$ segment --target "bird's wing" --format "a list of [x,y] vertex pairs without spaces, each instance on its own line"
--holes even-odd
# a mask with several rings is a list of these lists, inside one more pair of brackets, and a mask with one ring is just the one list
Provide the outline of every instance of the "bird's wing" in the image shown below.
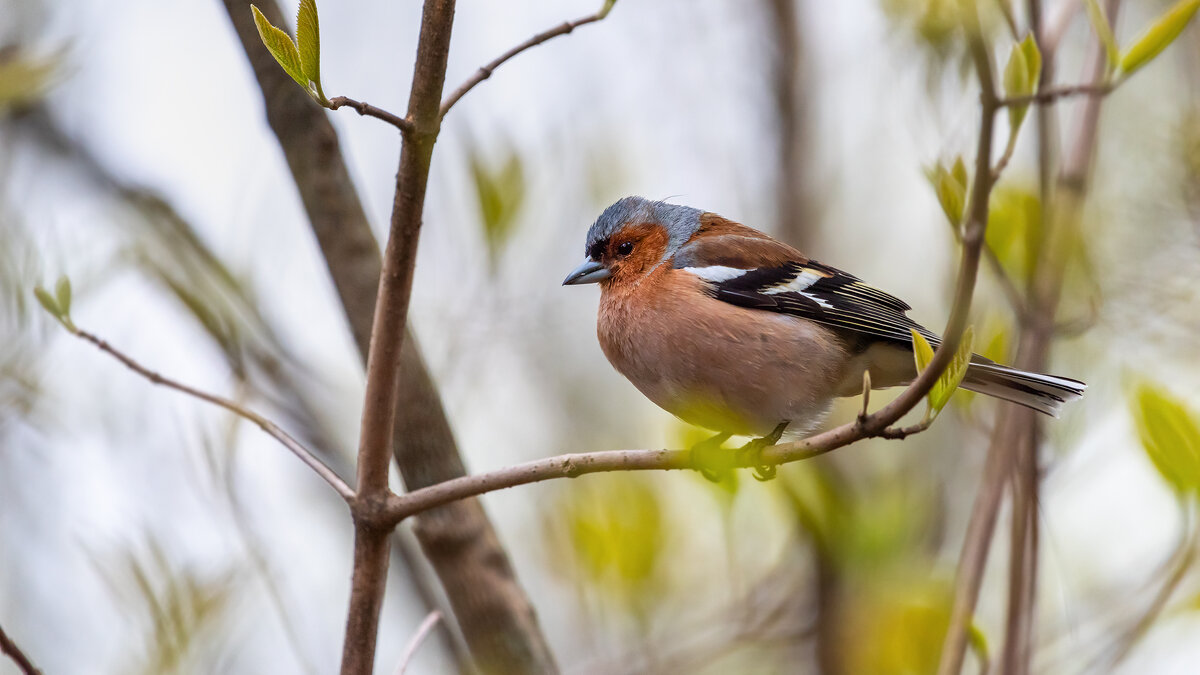
[[751,242],[721,242],[735,237],[714,237],[686,245],[675,257],[672,266],[705,279],[708,292],[718,300],[745,307],[793,315],[824,324],[911,346],[911,330],[916,330],[934,345],[940,343],[939,337],[904,314],[912,308],[902,300],[869,285],[852,275],[827,265],[807,259],[795,249],[770,239],[756,239]]

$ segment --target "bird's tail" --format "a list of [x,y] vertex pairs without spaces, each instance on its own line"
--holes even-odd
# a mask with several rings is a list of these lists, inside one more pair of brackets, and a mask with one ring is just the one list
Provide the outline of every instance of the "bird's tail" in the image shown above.
[[1080,398],[1087,386],[1082,382],[1068,378],[1023,371],[998,364],[973,362],[969,367],[961,385],[965,389],[1015,403],[1057,418],[1064,403]]

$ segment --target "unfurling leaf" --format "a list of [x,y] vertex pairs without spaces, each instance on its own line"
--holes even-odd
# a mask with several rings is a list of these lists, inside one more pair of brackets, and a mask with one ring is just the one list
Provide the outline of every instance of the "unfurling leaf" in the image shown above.
[[954,357],[933,388],[930,393],[930,403],[936,412],[940,412],[945,406],[965,376],[971,361],[974,340],[973,327],[968,327],[964,333]]
[[[960,344],[951,362],[935,382],[928,395],[928,400],[931,412],[935,415],[943,409],[961,382],[970,364],[972,353],[974,336],[972,327],[968,327],[961,339]],[[934,358],[934,350],[924,336],[912,328],[913,351],[917,372],[922,373]]]
[[256,6],[250,5],[261,40],[268,50],[286,73],[311,94],[311,90],[308,80],[304,74],[299,52],[296,45],[287,33],[271,24]]
[[72,296],[72,291],[69,278],[64,275],[59,278],[56,284],[56,298],[57,304],[62,314],[66,317],[70,315]]
[[1107,60],[1107,71],[1110,75],[1118,64],[1120,59],[1118,47],[1113,34],[1109,20],[1096,0],[1085,0],[1088,15],[1097,36],[1105,48]]
[[[1008,98],[1018,98],[1032,95],[1036,89],[1041,69],[1041,55],[1032,34],[1028,34],[1020,43],[1013,45],[1004,74],[1004,85]],[[1009,106],[1010,133],[1016,135],[1028,111],[1028,104]]]
[[47,290],[40,286],[34,288],[34,294],[39,302],[46,311],[57,319],[61,320],[62,312],[53,296]]
[[1153,464],[1167,481],[1177,492],[1194,496],[1200,494],[1200,423],[1183,404],[1159,387],[1144,382],[1135,386],[1131,402],[1133,416],[1142,445]]
[[[321,86],[320,63],[320,40],[318,14],[315,0],[300,0],[297,18],[297,32],[296,39],[302,75],[314,87],[319,101],[324,105],[325,99]],[[306,84],[306,89],[310,86]]]
[[940,163],[925,172],[934,190],[943,211],[953,227],[957,229],[961,223],[965,206],[968,179],[965,165],[959,156],[949,171]]
[[1200,8],[1200,0],[1180,0],[1139,37],[1125,52],[1120,61],[1120,67],[1126,75],[1130,74],[1151,61],[1177,38]]
[[604,5],[603,3],[601,10],[597,13],[601,19],[605,18],[611,11],[616,4],[617,0],[605,0]]

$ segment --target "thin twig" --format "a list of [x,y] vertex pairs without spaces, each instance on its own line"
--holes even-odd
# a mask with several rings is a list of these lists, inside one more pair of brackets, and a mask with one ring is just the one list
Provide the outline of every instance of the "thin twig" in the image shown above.
[[0,626],[0,653],[8,656],[15,662],[17,666],[24,675],[41,675],[41,671],[36,668],[30,659],[26,656],[9,636],[4,631],[2,626]]
[[609,2],[599,11],[592,15],[564,23],[538,34],[507,51],[492,61],[481,67],[447,97],[440,107],[440,117],[444,117],[453,106],[467,93],[478,84],[489,78],[500,65],[524,51],[541,44],[556,37],[569,34],[579,27],[604,20],[615,3]]
[[166,377],[143,366],[132,358],[121,352],[101,338],[83,330],[74,330],[73,334],[97,347],[115,358],[127,367],[155,384],[167,387],[221,407],[254,423],[266,433],[280,442],[334,489],[348,503],[355,499],[355,492],[330,468],[294,438],[268,419],[248,409],[229,399],[205,392]]
[[395,127],[403,133],[407,133],[413,130],[413,123],[409,120],[367,103],[358,101],[344,96],[339,96],[329,99],[327,107],[331,110],[337,110],[342,107],[350,107],[363,116],[375,117],[388,123]]
[[417,651],[427,636],[436,625],[441,618],[441,613],[437,610],[432,610],[419,626],[409,643],[396,670],[396,675],[403,675],[407,670]]
[[1029,95],[1003,98],[998,101],[999,107],[1005,107],[1032,104],[1049,104],[1066,97],[1081,96],[1102,96],[1110,93],[1119,85],[1119,81],[1115,82],[1099,82],[1047,88]]

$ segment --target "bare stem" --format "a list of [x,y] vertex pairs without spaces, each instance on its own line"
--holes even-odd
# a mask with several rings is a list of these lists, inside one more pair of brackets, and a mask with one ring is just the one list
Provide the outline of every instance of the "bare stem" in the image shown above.
[[24,675],[41,675],[41,671],[37,669],[33,663],[4,631],[0,626],[0,653],[8,656],[17,666]]
[[112,356],[132,371],[144,377],[154,384],[167,387],[223,408],[253,423],[287,448],[326,482],[348,503],[352,503],[357,495],[332,469],[294,438],[268,419],[242,406],[235,401],[200,390],[164,376],[147,368],[94,334],[81,330],[74,330],[73,334]]
[[1003,98],[998,101],[999,107],[1005,107],[1032,104],[1050,104],[1067,97],[1082,96],[1102,96],[1110,93],[1118,86],[1119,82],[1100,82],[1047,88],[1030,95]]
[[404,675],[411,663],[417,651],[428,635],[436,625],[441,618],[441,613],[435,609],[423,620],[409,643],[399,664],[396,671],[396,675]]
[[350,107],[363,116],[375,117],[388,123],[395,127],[403,133],[411,132],[413,125],[411,121],[367,103],[358,101],[344,96],[330,98],[326,106],[331,110],[337,110],[343,107]]
[[556,37],[566,35],[582,26],[600,21],[606,17],[612,7],[609,3],[604,8],[592,15],[564,23],[536,35],[505,52],[492,61],[481,67],[469,78],[450,94],[441,105],[439,116],[444,117],[453,106],[474,87],[490,77],[499,66],[522,52],[548,41]]

